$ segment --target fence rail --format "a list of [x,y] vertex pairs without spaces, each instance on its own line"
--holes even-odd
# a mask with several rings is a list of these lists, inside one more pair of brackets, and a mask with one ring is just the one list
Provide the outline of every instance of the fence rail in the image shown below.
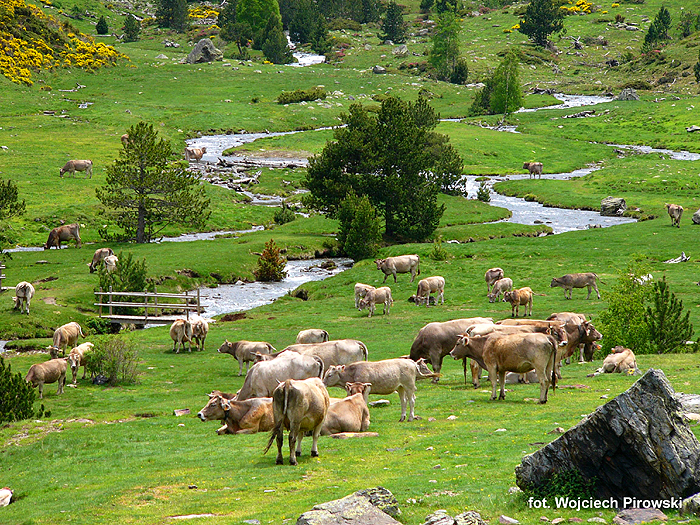
[[[184,314],[168,315],[163,313],[163,309],[172,309],[183,310],[187,319],[191,312],[198,315],[202,312],[199,289],[194,293],[185,292],[184,294],[167,293],[149,292],[113,292],[110,286],[109,292],[101,290],[95,293],[96,299],[94,305],[99,307],[99,317],[123,324],[130,323],[143,325],[148,324],[168,324],[181,317]],[[127,315],[114,313],[114,309],[118,307],[143,308],[143,315]],[[117,300],[123,297],[129,297],[127,301]],[[171,301],[161,302],[162,298]],[[180,300],[185,302],[176,302],[172,300]],[[102,311],[106,306],[107,312]]]
[[3,272],[3,270],[7,268],[6,267],[3,263],[0,262],[0,290],[4,289],[2,283],[5,278],[6,280],[6,276]]

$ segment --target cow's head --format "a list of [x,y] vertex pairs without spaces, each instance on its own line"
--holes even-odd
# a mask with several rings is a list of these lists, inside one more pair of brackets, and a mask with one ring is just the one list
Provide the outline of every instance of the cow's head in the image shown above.
[[513,302],[518,300],[517,296],[515,291],[506,291],[504,293],[502,301],[505,302]]
[[376,268],[381,270],[386,260],[387,259],[378,259],[374,261],[378,267]]
[[345,371],[345,365],[331,365],[326,371],[323,377],[323,382],[327,387],[334,386],[340,386],[342,382],[340,378],[341,374]]
[[198,412],[197,416],[201,421],[220,420],[224,420],[226,413],[231,407],[229,401],[218,394],[214,393],[208,394],[209,398],[209,402]]
[[50,355],[51,359],[55,359],[59,357],[58,356],[59,348],[52,345],[49,345],[46,349]]
[[567,333],[563,326],[557,326],[553,324],[547,329],[547,333],[553,337],[558,342],[558,346],[562,347],[566,346],[568,342]]
[[219,347],[218,352],[221,353],[225,353],[232,354],[232,356],[235,352],[234,347],[234,343],[232,343],[227,340],[225,340],[225,342]]
[[452,350],[450,351],[450,355],[455,359],[462,359],[467,357],[468,346],[470,338],[470,336],[466,334],[460,334],[457,339],[456,343]]
[[361,311],[369,306],[370,302],[368,294],[359,301],[358,306],[358,310]]
[[363,394],[363,396],[366,400],[367,396],[365,394],[366,392],[368,396],[371,387],[371,383],[353,382],[345,382],[345,388],[348,396],[350,396],[358,393]]
[[68,362],[69,365],[74,375],[76,374],[78,369],[80,365],[81,359],[79,354],[71,352],[67,358]]
[[554,287],[559,286],[559,279],[557,278],[553,278],[550,284],[550,287]]

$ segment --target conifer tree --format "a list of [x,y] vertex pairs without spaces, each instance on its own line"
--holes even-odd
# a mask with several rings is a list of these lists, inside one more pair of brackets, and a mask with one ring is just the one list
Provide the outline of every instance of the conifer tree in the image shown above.
[[97,23],[96,26],[96,31],[98,35],[104,35],[108,34],[109,30],[107,22],[104,16],[100,16],[100,18]]
[[392,0],[387,7],[385,16],[382,22],[382,30],[383,32],[380,37],[382,41],[390,40],[395,43],[401,43],[405,42],[406,36],[406,25],[403,18],[402,8]]
[[532,0],[528,5],[525,11],[524,15],[519,24],[520,26],[519,31],[529,37],[535,44],[543,47],[547,47],[549,35],[562,31],[563,27],[563,15],[562,11],[556,3],[551,0]]
[[170,28],[178,32],[184,32],[188,26],[187,19],[188,13],[187,0],[160,0],[156,12],[156,19],[160,27]]
[[124,26],[124,40],[127,42],[134,42],[139,40],[140,31],[141,29],[140,23],[133,15],[129,14],[125,17]]
[[692,338],[694,330],[689,318],[691,311],[683,311],[683,302],[676,298],[675,294],[670,291],[664,274],[663,280],[654,282],[653,289],[652,305],[646,307],[646,315],[645,319],[649,330],[651,348],[658,354],[672,352],[682,346]]

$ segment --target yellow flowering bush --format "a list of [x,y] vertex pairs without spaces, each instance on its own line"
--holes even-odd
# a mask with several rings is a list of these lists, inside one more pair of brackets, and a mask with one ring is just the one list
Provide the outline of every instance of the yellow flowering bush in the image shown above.
[[512,33],[512,30],[510,29],[505,28],[507,29],[503,29],[503,33]]
[[617,8],[621,5],[618,3],[612,3],[611,7],[613,8]]
[[593,4],[586,0],[569,0],[568,5],[563,5],[559,7],[567,14],[588,14],[592,13],[595,9]]
[[205,6],[196,6],[188,9],[188,17],[196,19],[204,19],[217,18],[219,13],[219,12],[209,7]]
[[520,24],[518,23],[514,25],[511,28],[511,30],[516,31],[514,30],[519,30],[520,28]]

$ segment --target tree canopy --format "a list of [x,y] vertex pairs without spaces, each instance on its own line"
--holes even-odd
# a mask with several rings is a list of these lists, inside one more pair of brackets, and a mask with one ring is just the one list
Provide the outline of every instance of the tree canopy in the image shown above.
[[2,223],[8,219],[21,215],[25,212],[25,200],[19,200],[19,194],[17,186],[12,180],[2,181],[0,178],[0,254],[13,240],[12,230],[6,225]]
[[379,34],[382,41],[390,40],[395,43],[401,43],[405,42],[407,30],[403,17],[402,8],[392,0],[387,6],[385,16],[381,21],[381,25],[383,33]]
[[535,44],[543,47],[547,46],[549,36],[554,33],[557,33],[563,30],[563,20],[564,16],[558,4],[550,0],[532,0],[526,9],[524,15],[519,24],[519,31],[529,37]]
[[264,30],[269,23],[270,16],[273,16],[281,22],[280,8],[277,0],[238,0],[236,10],[236,21],[249,24],[254,34]]
[[178,32],[182,32],[186,30],[188,25],[187,19],[188,13],[187,0],[159,0],[156,12],[156,19],[159,26],[173,29]]

